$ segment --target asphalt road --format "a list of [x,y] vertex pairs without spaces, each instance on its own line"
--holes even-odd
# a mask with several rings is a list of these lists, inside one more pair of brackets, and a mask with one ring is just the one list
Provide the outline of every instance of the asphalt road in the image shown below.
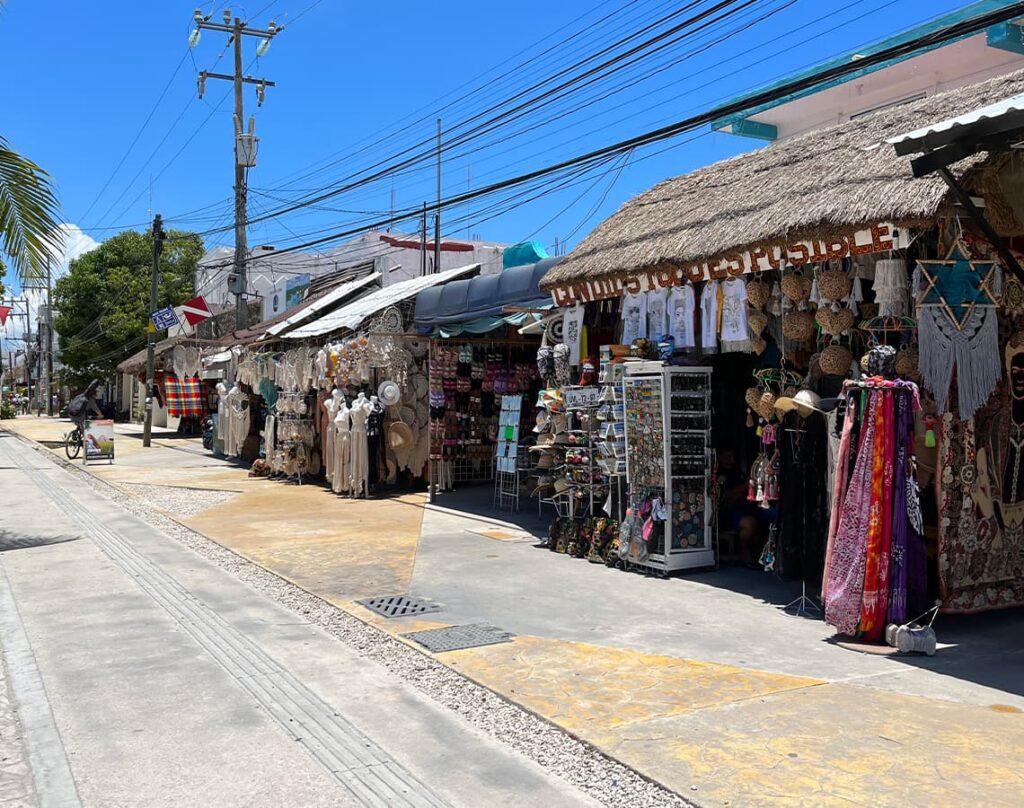
[[0,433],[0,636],[5,668],[0,685],[0,806],[350,806],[565,806],[593,804],[563,781],[473,727],[307,621],[131,515],[73,475],[11,435]]

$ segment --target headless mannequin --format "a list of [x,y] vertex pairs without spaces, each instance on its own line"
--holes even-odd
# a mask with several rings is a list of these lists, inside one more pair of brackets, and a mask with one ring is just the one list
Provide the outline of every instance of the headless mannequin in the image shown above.
[[227,428],[227,398],[229,389],[223,380],[216,385],[216,389],[218,394],[216,437],[222,444],[226,441]]
[[368,448],[368,441],[366,428],[367,420],[373,408],[372,404],[361,391],[352,403],[351,410],[351,469],[352,489],[354,496],[366,496],[368,492],[369,465]]
[[350,410],[342,396],[337,411],[331,426],[333,451],[333,457],[331,461],[332,474],[331,479],[332,489],[335,493],[348,494],[352,492],[351,453]]
[[342,392],[335,388],[327,399],[322,403],[327,415],[324,448],[324,454],[326,477],[329,482],[332,478],[334,454],[334,420],[344,400]]

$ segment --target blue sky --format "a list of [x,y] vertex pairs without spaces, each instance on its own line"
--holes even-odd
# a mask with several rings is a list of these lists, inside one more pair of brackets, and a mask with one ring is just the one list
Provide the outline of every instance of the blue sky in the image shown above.
[[[252,217],[323,187],[433,135],[437,108],[470,89],[478,91],[443,112],[446,127],[505,99],[534,80],[683,4],[658,0],[571,0],[498,4],[453,0],[381,4],[335,0],[251,0],[232,9],[260,27],[272,18],[286,26],[263,59],[254,60],[256,40],[245,42],[250,73],[277,81],[258,110],[252,88],[246,90],[247,113],[254,112],[261,141],[258,166],[250,173]],[[210,230],[229,222],[232,173],[229,85],[210,80],[204,100],[196,99],[195,68],[231,72],[224,36],[207,30],[193,51],[186,48],[195,1],[164,0],[123,5],[71,0],[9,0],[0,17],[4,45],[0,57],[5,83],[4,136],[55,176],[67,220],[98,241],[126,226],[141,226],[158,210],[176,227]],[[790,72],[850,50],[962,5],[958,0],[759,0],[748,10],[624,75],[635,83],[614,95],[558,119],[570,102],[590,99],[594,88],[541,108],[513,127],[473,142],[445,163],[445,194],[506,177],[618,140],[693,113]],[[551,248],[556,238],[573,244],[627,199],[663,179],[756,146],[756,142],[718,133],[658,146],[568,187],[492,217],[488,201],[450,214],[459,230],[445,234],[512,242],[533,236]],[[433,166],[427,165],[325,202],[331,210],[309,209],[253,226],[249,244],[288,245],[388,214],[393,191],[398,209],[413,208],[434,195]],[[662,64],[698,46],[709,46],[683,63],[638,79],[640,67]],[[716,35],[767,13],[772,16],[711,46]],[[166,94],[131,151],[125,153],[166,85]],[[231,243],[231,232],[208,234],[207,244]],[[502,72],[531,57],[537,60],[503,77]],[[354,154],[397,128],[401,133]],[[223,6],[202,5],[219,20]]]

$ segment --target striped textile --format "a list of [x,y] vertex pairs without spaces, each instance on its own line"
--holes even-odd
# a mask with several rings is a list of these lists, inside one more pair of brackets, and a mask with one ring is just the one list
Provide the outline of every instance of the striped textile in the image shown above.
[[197,378],[182,378],[172,375],[167,375],[164,384],[166,407],[169,415],[175,417],[201,417],[207,414],[207,399],[203,386],[203,382]]

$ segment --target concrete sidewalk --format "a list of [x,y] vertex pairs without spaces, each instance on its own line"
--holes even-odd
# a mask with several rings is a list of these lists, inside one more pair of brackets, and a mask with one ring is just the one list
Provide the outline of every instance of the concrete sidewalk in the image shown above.
[[[319,487],[248,479],[242,469],[186,451],[188,441],[157,438],[158,447],[143,453],[133,437],[120,439],[118,464],[88,469],[118,486],[152,484],[155,504],[167,486],[234,493],[233,497],[180,521],[344,609],[396,635],[431,626],[487,622],[518,635],[514,642],[436,655],[443,663],[554,722],[701,805],[870,805],[874,806],[1017,805],[1024,790],[1024,616],[1019,612],[940,619],[936,627],[944,647],[936,658],[904,658],[836,644],[823,622],[786,615],[780,608],[799,592],[791,586],[756,571],[722,570],[663,581],[627,574],[537,549],[531,535],[542,525],[525,505],[521,519],[489,513],[490,490],[446,495],[432,508],[418,495],[367,501],[340,500]],[[358,598],[401,593],[430,597],[445,608],[424,618],[382,619],[352,602]],[[38,441],[57,425],[20,418],[13,427]]]
[[10,435],[0,434],[0,490],[4,490],[4,551],[0,556],[0,634],[41,806],[358,806],[594,805],[592,801],[540,767],[478,730],[325,632],[129,514]]

